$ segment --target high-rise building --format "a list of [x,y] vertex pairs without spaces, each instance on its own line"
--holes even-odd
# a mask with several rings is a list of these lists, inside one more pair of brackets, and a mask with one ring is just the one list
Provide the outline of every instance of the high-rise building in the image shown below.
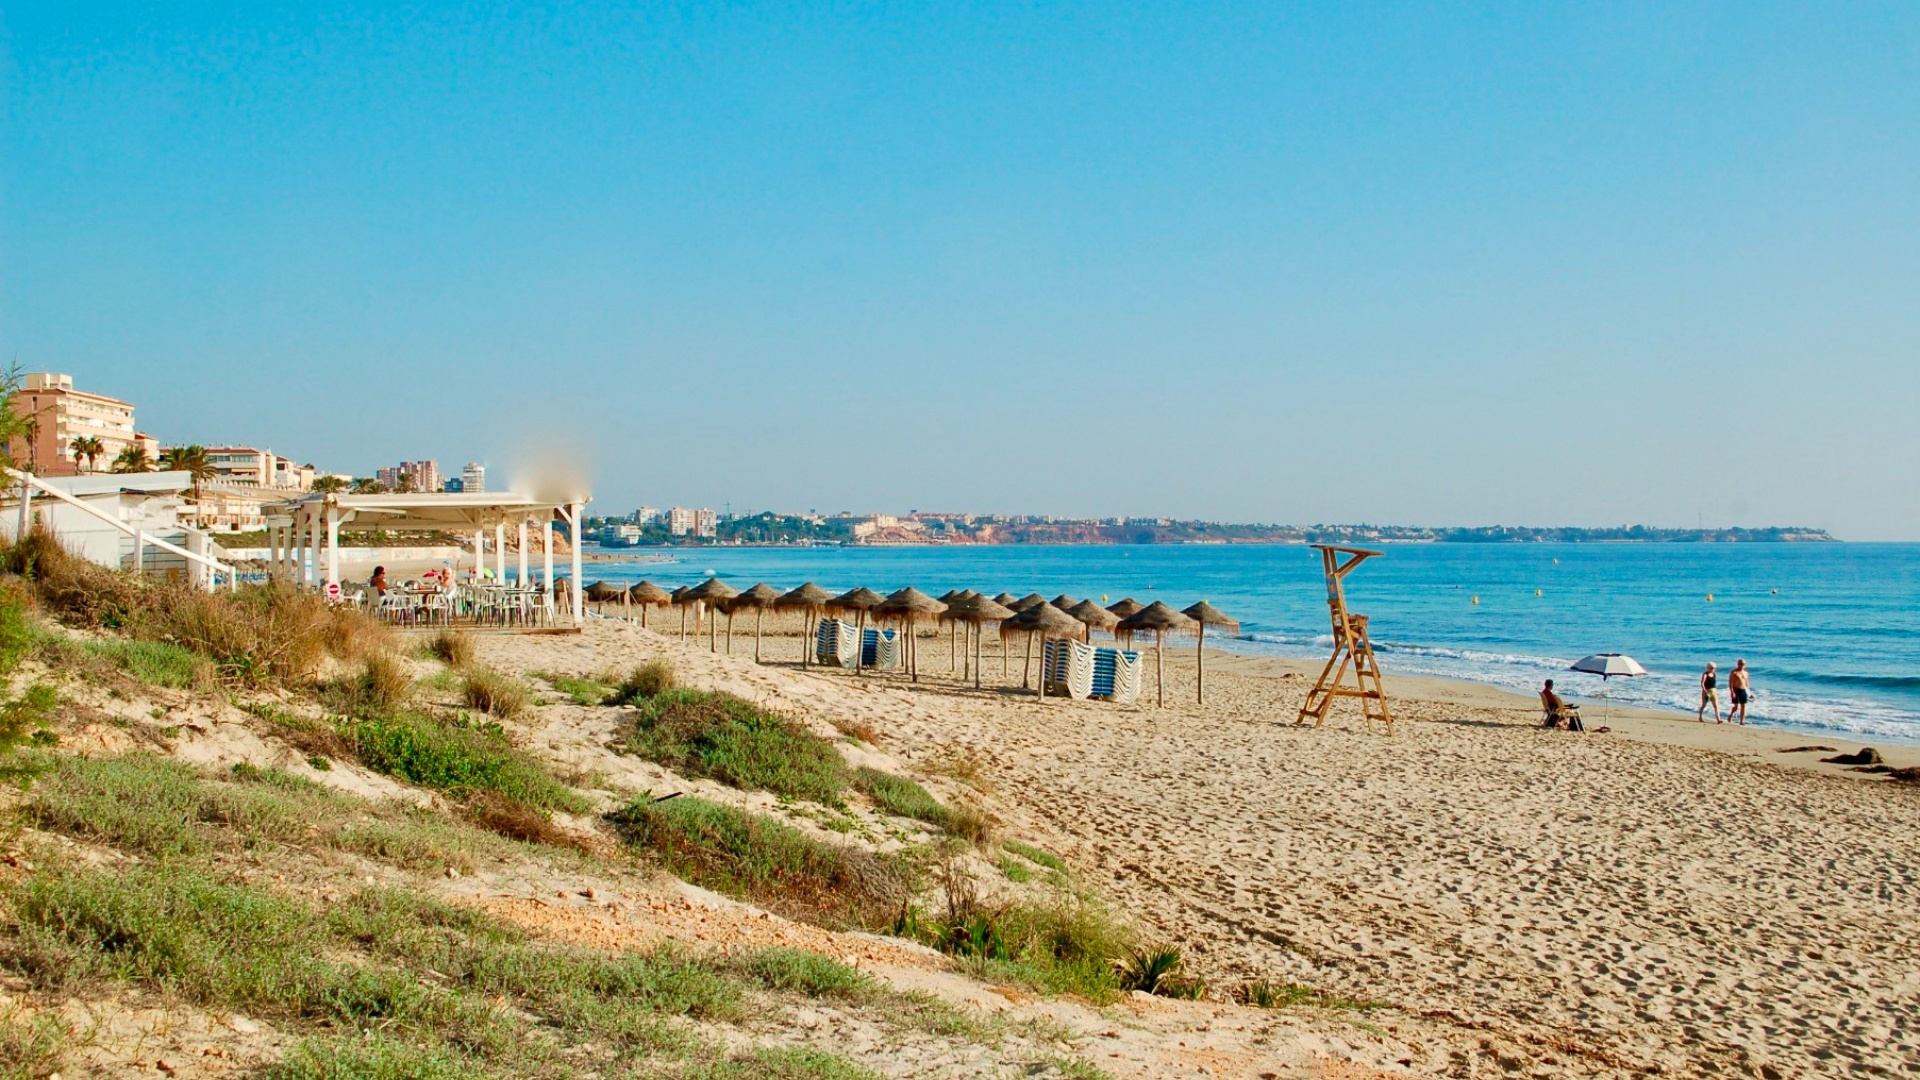
[[469,462],[464,467],[462,473],[462,490],[468,493],[486,492],[485,475],[485,467],[479,462]]
[[695,527],[695,511],[689,508],[681,507],[671,507],[668,512],[668,526],[670,535],[676,537],[686,536],[692,533]]
[[641,525],[653,524],[661,520],[662,512],[659,508],[648,506],[641,506],[633,512],[631,519],[634,524]]
[[697,537],[706,538],[717,538],[717,516],[714,510],[710,508],[702,508],[694,511],[694,532]]
[[[74,389],[72,376],[58,373],[25,374],[21,390],[14,398],[14,409],[31,424],[25,437],[14,439],[7,449],[17,464],[40,475],[74,475],[84,471],[105,471],[129,447],[139,446],[151,461],[159,455],[158,441],[134,429],[134,405],[119,400]],[[100,443],[100,450],[92,456],[82,456],[73,449],[74,441],[88,437]]]

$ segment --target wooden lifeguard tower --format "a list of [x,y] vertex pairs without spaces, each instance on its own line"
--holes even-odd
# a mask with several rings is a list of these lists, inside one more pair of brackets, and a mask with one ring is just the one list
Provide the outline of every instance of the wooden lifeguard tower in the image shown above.
[[[1388,736],[1392,734],[1392,718],[1369,637],[1367,616],[1348,611],[1342,579],[1362,562],[1383,552],[1330,545],[1313,545],[1322,555],[1334,644],[1333,653],[1302,705],[1297,722],[1304,725],[1311,717],[1316,728],[1322,725],[1335,699],[1343,697],[1360,698],[1366,730],[1376,720],[1382,723]],[[1354,688],[1347,688],[1342,684],[1350,667],[1354,674]]]

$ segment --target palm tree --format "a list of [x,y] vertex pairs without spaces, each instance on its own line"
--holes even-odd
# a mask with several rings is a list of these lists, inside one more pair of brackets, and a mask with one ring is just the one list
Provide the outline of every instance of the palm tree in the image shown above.
[[396,476],[393,490],[397,493],[410,493],[416,490],[416,480],[411,474],[402,472]]
[[137,444],[130,444],[122,449],[112,462],[110,469],[113,473],[142,473],[151,471],[152,463],[144,446]]
[[334,475],[324,475],[315,479],[311,487],[312,492],[324,494],[336,494],[348,489],[348,482],[340,476]]
[[83,460],[87,463],[85,471],[91,472],[96,469],[99,456],[103,453],[105,448],[98,438],[91,436],[79,436],[72,440],[70,447],[77,461]]
[[160,459],[161,469],[168,471],[184,471],[189,473],[192,485],[193,498],[196,503],[200,501],[204,482],[213,478],[215,471],[204,448],[196,443],[184,446],[170,447],[162,452]]
[[386,486],[376,479],[361,477],[352,481],[350,490],[357,494],[381,494],[387,491]]

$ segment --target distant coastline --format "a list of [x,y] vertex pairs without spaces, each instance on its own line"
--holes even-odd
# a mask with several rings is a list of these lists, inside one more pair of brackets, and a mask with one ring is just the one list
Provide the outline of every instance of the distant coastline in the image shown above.
[[719,519],[711,537],[669,536],[664,528],[638,528],[618,518],[602,519],[592,533],[602,550],[621,551],[680,547],[907,546],[1332,544],[1351,545],[1437,543],[1441,544],[1634,543],[1667,544],[1722,543],[1839,543],[1824,529],[1795,526],[1748,528],[1659,528],[1641,525],[1598,528],[1502,526],[1450,527],[1240,524],[1162,519],[1060,519],[939,514],[891,518],[817,517],[759,514]]

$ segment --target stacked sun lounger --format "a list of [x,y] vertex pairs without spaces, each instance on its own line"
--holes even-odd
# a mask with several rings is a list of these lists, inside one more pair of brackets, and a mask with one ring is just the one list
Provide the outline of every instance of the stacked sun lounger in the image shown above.
[[1085,644],[1071,640],[1047,641],[1045,648],[1045,661],[1043,669],[1050,693],[1060,693],[1076,699],[1086,699],[1092,690],[1095,649]]
[[820,622],[816,634],[815,652],[816,662],[826,666],[837,666],[849,669],[854,668],[856,653],[856,629],[854,625],[834,618],[823,618]]
[[1139,653],[1129,650],[1099,648],[1094,650],[1092,682],[1090,696],[1125,704],[1131,703],[1137,699],[1140,685],[1142,664]]
[[899,667],[901,656],[901,642],[898,632],[890,629],[886,630],[866,629],[862,644],[862,666],[875,670],[893,670]]

